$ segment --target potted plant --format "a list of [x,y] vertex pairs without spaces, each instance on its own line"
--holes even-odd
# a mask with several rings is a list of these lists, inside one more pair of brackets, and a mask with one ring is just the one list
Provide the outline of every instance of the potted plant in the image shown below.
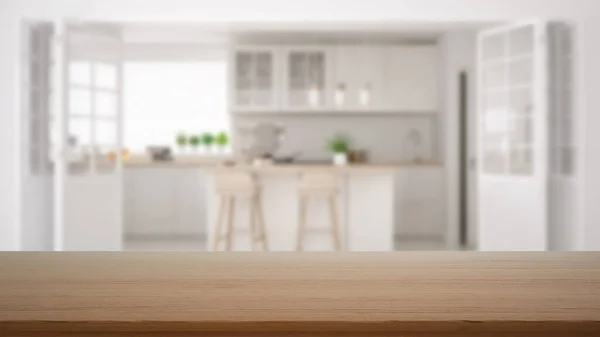
[[350,145],[350,140],[346,135],[340,134],[335,134],[328,142],[328,146],[329,150],[333,152],[333,163],[336,165],[347,165],[347,153],[349,149]]
[[188,136],[183,133],[179,133],[176,137],[176,143],[178,146],[181,152],[183,152],[188,144],[189,141]]
[[195,152],[201,143],[201,137],[197,135],[193,135],[189,137],[189,144],[192,148]]
[[229,144],[229,138],[228,134],[224,131],[221,131],[215,136],[214,141],[217,146],[223,151],[225,147]]
[[209,132],[206,132],[201,135],[201,140],[202,144],[206,147],[208,153],[210,150],[215,140],[215,138],[213,134]]

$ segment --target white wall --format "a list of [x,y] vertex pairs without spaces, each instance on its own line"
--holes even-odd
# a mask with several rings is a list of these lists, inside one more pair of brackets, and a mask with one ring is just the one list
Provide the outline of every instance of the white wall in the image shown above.
[[581,47],[577,62],[583,65],[578,68],[576,79],[581,88],[576,97],[577,104],[585,111],[579,124],[585,127],[579,134],[583,146],[580,166],[586,188],[580,205],[584,221],[580,248],[600,250],[600,209],[597,205],[600,195],[600,152],[594,146],[600,143],[600,134],[596,131],[600,122],[600,113],[590,113],[600,111],[600,97],[596,92],[600,84],[600,41],[596,35],[600,28],[600,1],[595,0],[373,0],[366,2],[339,0],[324,1],[320,0],[289,1],[271,0],[222,0],[218,2],[193,0],[4,0],[0,6],[0,44],[2,48],[0,55],[0,173],[0,249],[18,249],[20,212],[19,197],[19,141],[17,67],[19,57],[18,30],[20,20],[25,17],[50,19],[62,17],[86,20],[182,21],[300,21],[304,20],[321,21],[335,20],[340,21],[363,20],[375,21],[394,20],[497,21],[507,21],[538,17],[571,20],[578,26],[576,40]]

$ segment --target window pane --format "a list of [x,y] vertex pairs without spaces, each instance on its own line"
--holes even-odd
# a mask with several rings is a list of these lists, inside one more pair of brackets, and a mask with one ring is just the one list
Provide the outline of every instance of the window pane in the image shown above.
[[530,85],[533,81],[533,57],[525,57],[527,58],[511,61],[509,66],[510,70],[510,84],[519,86],[526,85]]
[[176,149],[176,137],[178,133],[197,134],[204,132],[218,132],[222,130],[229,131],[229,118],[227,110],[227,77],[225,60],[212,62],[142,63],[126,63],[124,70],[124,126],[124,147],[136,152],[143,151],[150,145],[165,145]]
[[506,171],[505,166],[506,168],[506,155],[503,151],[495,149],[491,149],[484,152],[483,164],[484,168],[484,172],[491,174],[504,174]]
[[69,97],[69,114],[74,115],[91,115],[91,95],[90,90],[84,89],[71,89]]
[[112,93],[97,92],[95,96],[95,112],[97,116],[116,116],[117,112],[117,108],[116,95]]
[[517,147],[512,149],[510,155],[510,173],[513,175],[531,175],[533,172],[533,163],[532,152],[530,148],[522,148]]
[[95,124],[96,126],[95,134],[96,138],[96,144],[102,146],[114,146],[118,143],[117,140],[117,126],[116,121],[110,121],[96,120]]
[[117,75],[116,66],[112,64],[97,63],[94,68],[95,72],[95,83],[96,87],[104,88],[113,89],[117,87]]
[[510,42],[510,47],[511,57],[516,57],[533,53],[534,39],[534,26],[527,26],[522,28],[512,31],[509,36]]
[[69,80],[70,84],[83,85],[87,85],[87,86],[91,85],[91,62],[74,62],[69,65]]
[[500,33],[485,37],[482,41],[482,54],[483,60],[493,60],[502,59],[506,57],[506,49],[507,35],[504,33]]
[[507,85],[506,80],[506,68],[505,64],[496,64],[488,66],[483,68],[483,79],[485,88],[501,89]]

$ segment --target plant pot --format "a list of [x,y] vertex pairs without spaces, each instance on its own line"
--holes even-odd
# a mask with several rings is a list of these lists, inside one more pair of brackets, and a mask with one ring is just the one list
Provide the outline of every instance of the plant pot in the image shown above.
[[347,154],[345,153],[334,153],[333,157],[333,161],[334,165],[342,166],[347,165],[348,160],[347,159]]

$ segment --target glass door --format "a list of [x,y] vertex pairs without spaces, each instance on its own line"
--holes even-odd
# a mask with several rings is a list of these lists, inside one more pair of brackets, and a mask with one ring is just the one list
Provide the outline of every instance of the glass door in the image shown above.
[[55,134],[54,142],[57,154],[55,161],[55,247],[59,250],[120,250],[122,242],[122,222],[121,218],[122,196],[122,110],[121,106],[122,88],[122,44],[119,31],[111,26],[97,25],[69,25],[57,24],[59,35],[56,46],[56,77],[58,93],[53,117]]
[[276,101],[275,86],[275,53],[272,49],[256,47],[239,48],[234,51],[233,62],[233,79],[234,85],[233,104],[234,110],[267,110],[275,108]]
[[482,161],[478,171],[479,201],[479,250],[545,250],[547,246],[547,208],[548,144],[547,73],[546,26],[543,22],[533,21],[508,25],[481,32],[478,39],[479,107],[479,157]]
[[285,104],[286,108],[297,109],[316,109],[325,107],[327,92],[327,54],[325,50],[321,49],[291,49],[286,52],[286,58],[287,74],[285,84],[286,91],[285,100]]

